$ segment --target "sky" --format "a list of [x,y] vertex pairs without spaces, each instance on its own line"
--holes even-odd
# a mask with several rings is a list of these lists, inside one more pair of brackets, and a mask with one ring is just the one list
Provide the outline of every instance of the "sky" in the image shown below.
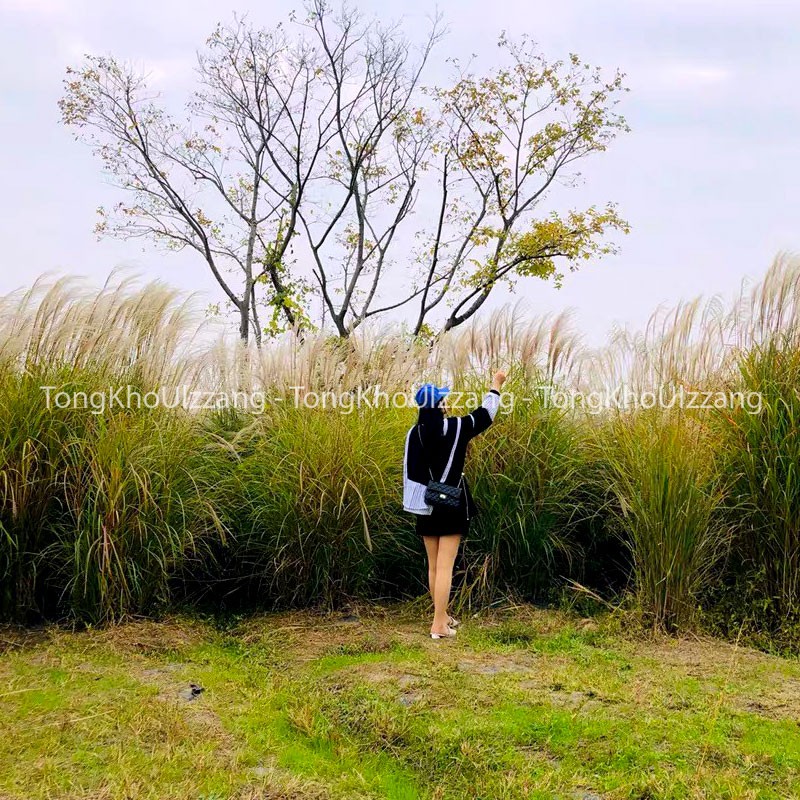
[[[613,325],[641,329],[654,309],[702,294],[734,296],[743,279],[758,280],[779,252],[800,252],[800,60],[800,3],[795,0],[560,0],[554,3],[537,0],[441,0],[437,6],[449,28],[440,53],[490,63],[498,33],[529,34],[550,58],[576,52],[589,63],[626,72],[629,89],[620,108],[633,130],[581,169],[585,182],[570,193],[570,204],[579,207],[614,200],[632,229],[620,242],[620,251],[568,275],[559,290],[534,279],[518,283],[514,294],[497,295],[492,306],[517,301],[528,315],[574,310],[574,324],[591,344],[601,344]],[[0,0],[0,243],[0,294],[29,285],[45,272],[79,274],[98,284],[117,266],[193,291],[211,303],[221,296],[204,264],[190,254],[164,253],[139,241],[97,240],[93,232],[97,207],[121,199],[90,151],[60,124],[57,105],[66,66],[79,63],[83,53],[108,53],[143,66],[172,103],[181,103],[192,88],[195,53],[218,22],[246,12],[251,22],[268,26],[285,19],[296,4],[282,0],[140,0],[136,3],[112,3],[95,0]],[[359,0],[358,6],[385,19],[400,19],[409,31],[426,24],[434,4],[421,0],[393,3]],[[433,65],[433,80],[446,77],[444,62]]]

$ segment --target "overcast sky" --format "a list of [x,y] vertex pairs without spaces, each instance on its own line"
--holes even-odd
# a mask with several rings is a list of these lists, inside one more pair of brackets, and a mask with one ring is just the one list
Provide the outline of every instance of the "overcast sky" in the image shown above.
[[[494,0],[444,0],[437,4],[450,28],[440,53],[491,59],[497,32],[529,33],[552,58],[574,51],[593,64],[625,71],[630,90],[621,107],[633,130],[582,170],[587,182],[573,192],[571,206],[614,200],[633,227],[620,252],[568,276],[561,291],[532,280],[518,285],[516,295],[532,313],[575,308],[577,325],[593,343],[600,343],[613,323],[639,328],[656,306],[701,294],[733,294],[744,277],[759,278],[779,250],[800,251],[800,1],[723,0]],[[165,92],[179,102],[191,86],[195,54],[216,23],[246,11],[253,23],[269,25],[285,19],[294,3],[272,0],[140,0],[133,4],[89,0],[0,0],[0,114],[0,242],[0,294],[28,284],[45,271],[74,272],[101,281],[115,265],[129,265],[141,273],[220,299],[212,279],[195,257],[143,250],[141,242],[95,241],[96,206],[113,203],[119,195],[108,183],[91,153],[59,125],[57,105],[66,64],[76,64],[84,52],[107,53],[145,65]],[[394,5],[365,0],[359,5],[384,17],[405,18],[409,29],[421,24],[433,8],[429,0],[412,0]]]

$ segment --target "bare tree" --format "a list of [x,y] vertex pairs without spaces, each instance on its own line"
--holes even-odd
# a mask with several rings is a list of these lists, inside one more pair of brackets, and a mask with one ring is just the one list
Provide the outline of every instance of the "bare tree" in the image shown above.
[[61,106],[63,121],[94,146],[112,179],[132,196],[111,212],[103,210],[98,232],[125,237],[144,237],[199,253],[238,314],[240,336],[309,326],[322,316],[343,337],[372,317],[405,307],[414,308],[413,331],[418,334],[433,332],[432,321],[449,330],[475,314],[496,286],[530,276],[560,280],[559,260],[574,268],[581,260],[613,251],[604,234],[627,228],[613,207],[542,215],[541,207],[555,181],[575,180],[574,162],[605,149],[626,122],[613,111],[623,78],[617,74],[609,82],[574,56],[567,63],[546,61],[526,39],[517,44],[500,39],[507,63],[482,78],[459,67],[452,87],[424,89],[422,75],[443,30],[437,18],[416,48],[397,26],[383,26],[347,6],[334,10],[326,0],[311,0],[306,18],[294,24],[292,36],[282,26],[262,31],[241,20],[215,29],[197,63],[200,86],[189,105],[187,122],[175,123],[141,76],[112,58],[88,57],[81,69],[70,69]]
[[332,120],[338,136],[327,153],[316,189],[323,202],[306,204],[300,211],[314,265],[313,271],[326,312],[340,335],[346,335],[369,317],[387,309],[373,307],[400,225],[411,215],[431,138],[423,129],[412,129],[408,122],[423,69],[442,32],[437,18],[417,54],[396,26],[384,27],[371,24],[350,8],[333,14],[324,0],[316,0],[308,24],[323,57],[320,72],[325,97],[331,97]]
[[281,126],[281,103],[270,90],[276,70],[295,71],[307,81],[307,64],[282,58],[288,50],[280,31],[235,39],[220,28],[209,40],[209,54],[200,58],[199,73],[203,87],[191,101],[192,120],[178,125],[158,103],[158,95],[148,90],[144,77],[112,58],[88,56],[80,70],[69,69],[65,95],[60,102],[63,121],[76,129],[78,137],[93,144],[114,182],[130,194],[130,201],[120,203],[111,212],[101,208],[97,231],[125,238],[147,237],[174,249],[192,248],[200,254],[239,316],[239,335],[247,340],[256,308],[255,288],[260,282],[267,283],[288,324],[297,324],[296,298],[301,289],[287,273],[283,258],[291,237],[293,197],[274,191],[266,178],[267,142]]

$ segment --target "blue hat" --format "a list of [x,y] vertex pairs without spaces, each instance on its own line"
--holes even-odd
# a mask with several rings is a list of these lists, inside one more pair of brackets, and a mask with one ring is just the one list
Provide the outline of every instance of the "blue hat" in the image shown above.
[[417,391],[415,397],[415,402],[422,408],[434,408],[450,393],[450,389],[445,387],[437,387],[431,383],[425,383]]

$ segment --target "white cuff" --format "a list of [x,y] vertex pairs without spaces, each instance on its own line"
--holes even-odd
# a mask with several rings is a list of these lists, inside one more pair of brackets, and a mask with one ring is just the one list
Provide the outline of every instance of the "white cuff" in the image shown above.
[[493,392],[489,392],[483,397],[482,406],[487,409],[493,422],[499,407],[500,401],[500,395]]

